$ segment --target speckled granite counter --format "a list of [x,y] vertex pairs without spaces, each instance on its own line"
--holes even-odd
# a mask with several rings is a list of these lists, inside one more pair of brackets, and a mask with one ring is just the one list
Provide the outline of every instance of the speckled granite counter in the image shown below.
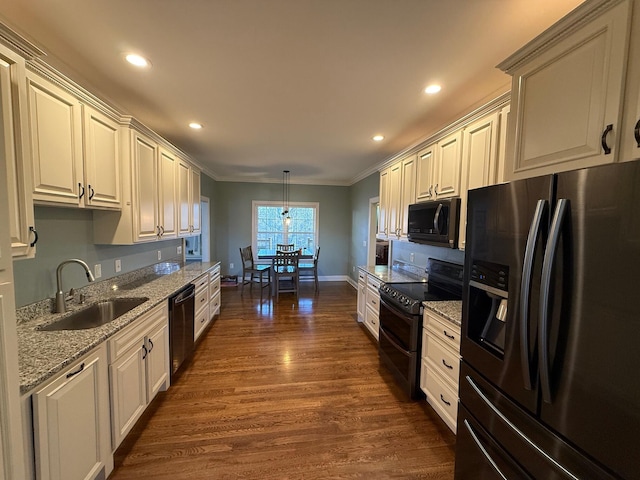
[[385,265],[369,265],[367,266],[358,266],[359,269],[366,273],[374,276],[386,283],[395,282],[401,283],[406,282],[407,283],[421,281],[421,278],[395,269],[391,269]]
[[462,301],[453,300],[455,301],[427,301],[423,302],[423,305],[451,322],[459,327],[461,326],[462,310]]
[[51,299],[18,309],[16,313],[18,321],[17,327],[19,358],[20,394],[26,393],[45,381],[155,306],[164,301],[175,292],[204,273],[219,265],[219,262],[196,262],[164,270],[155,269],[156,279],[136,288],[124,290],[118,288],[147,275],[151,267],[93,284],[78,290],[90,292],[85,305],[78,305],[70,302],[68,306],[69,311],[79,310],[100,299],[118,297],[149,297],[147,301],[106,325],[86,330],[56,331],[40,331],[39,327],[56,321],[69,313],[51,314]]

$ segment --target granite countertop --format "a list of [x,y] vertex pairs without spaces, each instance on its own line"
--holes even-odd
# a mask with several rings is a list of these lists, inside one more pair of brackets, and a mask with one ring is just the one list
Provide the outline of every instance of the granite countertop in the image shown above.
[[454,300],[452,301],[427,301],[423,302],[424,307],[430,309],[444,318],[459,327],[461,326],[462,312],[462,301],[458,300]]
[[[157,265],[89,285],[76,291],[88,294],[86,303],[81,305],[68,301],[68,313],[51,313],[52,300],[50,299],[20,308],[16,311],[18,344],[20,392],[24,394],[36,387],[113,335],[195,279],[215,267],[220,262],[192,262],[184,265],[170,265],[171,268],[159,269]],[[100,327],[82,330],[52,331],[42,331],[37,329],[58,320],[71,312],[84,308],[98,300],[116,297],[149,297],[147,301],[113,321]],[[150,275],[155,279],[139,287],[125,290],[120,287]]]
[[395,282],[398,283],[407,283],[423,281],[424,280],[407,272],[403,272],[396,269],[391,269],[385,265],[369,265],[365,266],[359,266],[358,268],[366,273],[376,277],[385,283]]

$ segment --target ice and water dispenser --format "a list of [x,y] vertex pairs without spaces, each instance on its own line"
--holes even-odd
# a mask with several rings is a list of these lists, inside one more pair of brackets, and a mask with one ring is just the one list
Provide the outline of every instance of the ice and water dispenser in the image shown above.
[[507,266],[477,260],[473,260],[470,273],[469,288],[468,328],[467,336],[501,358],[504,358],[505,336],[507,318],[508,286],[509,270]]

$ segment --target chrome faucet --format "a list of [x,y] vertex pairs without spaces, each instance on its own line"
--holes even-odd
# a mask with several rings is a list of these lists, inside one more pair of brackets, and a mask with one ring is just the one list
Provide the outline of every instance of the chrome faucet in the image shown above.
[[58,265],[56,272],[57,286],[57,290],[55,298],[55,313],[59,313],[66,312],[66,302],[65,295],[63,291],[61,278],[62,270],[64,266],[71,263],[75,263],[79,264],[84,268],[86,275],[87,279],[91,282],[95,280],[93,275],[88,265],[83,261],[79,259],[70,259],[62,262]]

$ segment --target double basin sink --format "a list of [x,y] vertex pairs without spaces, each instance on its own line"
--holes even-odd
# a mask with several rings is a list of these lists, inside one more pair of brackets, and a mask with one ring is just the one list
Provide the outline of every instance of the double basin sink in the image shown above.
[[83,309],[70,314],[50,324],[40,327],[39,330],[48,331],[77,330],[95,328],[106,324],[118,318],[148,300],[146,297],[135,297],[133,298],[115,298],[98,301]]

